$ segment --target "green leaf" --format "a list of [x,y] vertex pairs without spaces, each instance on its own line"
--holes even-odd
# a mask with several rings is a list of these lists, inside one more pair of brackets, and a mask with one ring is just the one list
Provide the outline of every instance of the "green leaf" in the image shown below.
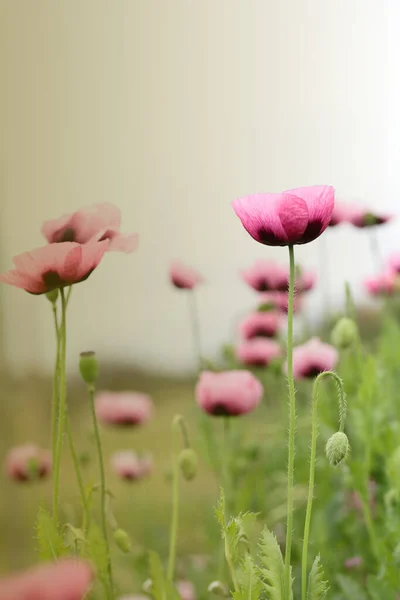
[[259,545],[260,551],[260,557],[262,565],[260,571],[263,588],[267,592],[269,600],[293,600],[293,593],[291,588],[288,598],[285,594],[285,568],[281,550],[274,534],[265,528],[262,533]]
[[367,586],[368,592],[372,600],[382,600],[383,597],[386,600],[396,600],[398,597],[397,592],[390,588],[389,584],[375,576],[369,576],[367,579]]
[[107,545],[101,530],[96,522],[92,521],[88,533],[86,550],[87,556],[95,566],[98,577],[106,585],[108,585],[108,558]]
[[360,584],[356,581],[347,576],[342,575],[338,575],[337,578],[338,583],[341,589],[345,595],[346,599],[348,598],[352,600],[368,600],[367,596]]
[[238,573],[239,590],[233,593],[233,600],[259,600],[262,589],[262,584],[260,580],[253,560],[248,553]]
[[312,567],[310,572],[308,585],[307,596],[307,600],[323,600],[326,596],[329,589],[328,582],[324,580],[324,575],[320,560],[319,554],[315,559]]
[[168,581],[164,569],[162,562],[159,556],[156,552],[150,551],[149,554],[149,566],[150,578],[152,583],[151,594],[154,600],[180,600],[180,597],[176,589],[172,583]]
[[38,552],[41,560],[54,560],[61,556],[66,554],[66,550],[63,544],[63,538],[55,525],[52,517],[46,509],[40,505],[37,517],[36,526],[36,537],[38,544]]

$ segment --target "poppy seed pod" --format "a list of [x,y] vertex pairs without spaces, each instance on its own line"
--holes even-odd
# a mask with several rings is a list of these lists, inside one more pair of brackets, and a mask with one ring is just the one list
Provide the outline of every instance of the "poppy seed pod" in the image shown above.
[[99,369],[98,363],[95,352],[90,351],[80,353],[79,369],[83,380],[89,385],[94,385],[98,377]]

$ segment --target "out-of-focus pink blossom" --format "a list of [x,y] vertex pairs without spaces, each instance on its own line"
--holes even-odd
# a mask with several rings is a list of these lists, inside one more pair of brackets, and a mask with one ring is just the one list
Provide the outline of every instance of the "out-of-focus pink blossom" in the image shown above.
[[254,367],[259,366],[265,367],[275,359],[282,357],[282,352],[280,344],[273,340],[262,338],[253,338],[253,339],[245,341],[239,344],[236,349],[236,355],[239,361],[245,365]]
[[363,561],[361,557],[359,556],[353,556],[355,557],[350,557],[346,559],[344,565],[346,569],[356,569],[360,567],[362,565]]
[[395,271],[387,270],[375,276],[370,276],[364,280],[364,285],[366,289],[371,295],[376,296],[390,296],[394,294],[399,291],[400,287],[399,275]]
[[384,224],[392,220],[395,217],[391,214],[385,213],[379,213],[372,211],[368,209],[364,206],[360,204],[356,203],[352,203],[349,211],[348,220],[351,224],[358,228],[366,228]]
[[287,291],[288,287],[288,268],[275,262],[276,261],[260,259],[255,262],[251,267],[241,272],[243,278],[246,283],[255,290],[259,292],[274,291]]
[[236,416],[245,414],[254,410],[259,404],[262,398],[263,392],[263,388],[259,380],[253,376],[250,372],[242,370],[235,370],[217,373],[205,371],[201,374],[196,387],[196,399],[199,406],[206,412],[215,416]]
[[278,194],[263,193],[251,195],[233,201],[233,208],[248,233],[257,241],[265,245],[278,246],[309,243],[321,235],[328,225],[331,219],[334,205],[334,189],[329,186],[311,186],[294,189]]
[[109,244],[107,248],[110,251],[119,251],[130,253],[136,249],[138,238],[137,234],[124,234],[120,232],[121,222],[121,218],[120,209],[109,203],[100,203],[79,210],[71,214],[63,216],[57,219],[47,221],[43,224],[42,233],[49,243],[75,242],[79,244],[85,244],[95,241],[109,240]]
[[[313,378],[325,371],[329,371],[335,369],[339,358],[337,350],[333,346],[324,343],[318,338],[314,337],[307,342],[294,348],[293,353],[293,374],[296,379],[309,378]],[[285,363],[285,369],[287,372],[287,363]]]
[[102,391],[97,393],[95,401],[96,413],[98,420],[105,424],[128,426],[140,425],[147,422],[151,418],[153,410],[153,404],[151,399],[147,394],[127,391],[120,392]]
[[52,465],[51,455],[49,451],[40,448],[34,444],[27,444],[21,446],[15,447],[11,449],[6,458],[6,471],[9,477],[17,481],[24,482],[40,478],[41,479],[45,478],[51,471]]
[[152,472],[153,466],[153,461],[151,456],[149,455],[140,456],[130,450],[117,452],[111,456],[111,465],[115,473],[122,479],[130,481],[137,481],[147,476]]
[[181,580],[177,582],[176,586],[179,594],[182,600],[196,600],[196,596],[195,589],[193,583],[187,580]]
[[170,279],[173,285],[180,289],[194,289],[196,286],[204,281],[202,276],[196,271],[192,268],[178,261],[174,261],[171,265],[170,270]]
[[272,311],[260,312],[256,312],[249,315],[240,323],[240,332],[243,338],[247,340],[257,337],[275,337],[279,331],[283,323],[283,317],[281,313],[277,311],[271,310]]
[[[287,292],[267,292],[259,295],[260,304],[269,304],[282,312],[287,313],[288,311],[288,305],[289,297]],[[302,300],[300,296],[294,296],[294,313],[301,309],[302,304]]]

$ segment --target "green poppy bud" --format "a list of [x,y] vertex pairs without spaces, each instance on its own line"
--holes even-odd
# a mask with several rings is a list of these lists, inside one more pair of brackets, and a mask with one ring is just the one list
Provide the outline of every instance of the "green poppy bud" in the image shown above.
[[95,352],[90,351],[86,352],[81,352],[80,357],[79,367],[82,378],[88,385],[94,385],[97,379],[99,370],[98,363]]
[[114,540],[122,552],[127,553],[131,553],[132,549],[132,544],[129,536],[125,530],[119,528],[114,531],[113,537],[114,535]]
[[354,320],[347,317],[342,317],[336,324],[332,332],[331,338],[334,345],[338,348],[343,350],[348,348],[352,346],[356,341],[358,337],[358,330],[357,325]]
[[197,473],[197,466],[198,464],[197,455],[193,449],[189,448],[184,448],[186,449],[182,450],[179,456],[179,465],[183,475],[186,480],[190,481],[194,479]]
[[336,466],[340,464],[347,456],[350,450],[349,441],[346,434],[343,432],[335,432],[329,439],[326,445],[326,454],[329,461],[331,465]]

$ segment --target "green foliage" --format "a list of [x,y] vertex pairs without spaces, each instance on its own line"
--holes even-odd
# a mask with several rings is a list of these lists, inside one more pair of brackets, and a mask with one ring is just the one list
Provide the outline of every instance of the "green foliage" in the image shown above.
[[180,597],[176,589],[172,583],[168,581],[165,572],[161,559],[157,553],[151,551],[149,554],[149,570],[151,581],[151,587],[150,592],[154,600],[180,600]]
[[288,596],[285,595],[285,589],[284,576],[285,568],[281,550],[274,534],[270,532],[267,528],[264,528],[259,545],[261,565],[260,572],[263,588],[267,592],[269,600],[293,600],[293,593],[291,589]]
[[54,560],[66,554],[66,549],[63,542],[63,538],[55,525],[52,517],[48,511],[42,506],[40,506],[37,517],[36,526],[36,539],[38,543],[38,553],[41,560],[45,561]]
[[[358,582],[348,576],[338,575],[337,580],[341,589],[345,595],[346,600],[368,600],[368,596]],[[383,598],[379,599],[383,600]]]
[[257,600],[261,597],[262,587],[255,564],[250,554],[247,554],[238,572],[238,576],[239,590],[233,593],[233,600]]
[[310,572],[308,584],[307,596],[307,600],[323,600],[325,599],[329,589],[328,582],[324,580],[324,575],[321,563],[320,562],[320,556],[318,555],[315,559]]
[[397,592],[394,590],[384,581],[375,576],[369,576],[367,579],[367,587],[369,595],[372,600],[397,600],[398,596]]
[[86,550],[86,556],[94,565],[96,569],[97,575],[104,585],[108,585],[108,567],[107,546],[104,537],[100,528],[94,520],[92,520],[88,532]]

